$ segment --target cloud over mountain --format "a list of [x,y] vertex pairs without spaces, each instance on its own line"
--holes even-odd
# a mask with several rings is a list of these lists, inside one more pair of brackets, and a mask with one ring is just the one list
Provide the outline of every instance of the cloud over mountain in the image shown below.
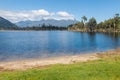
[[64,11],[61,11],[57,12],[57,14],[58,15],[60,19],[68,19],[73,20],[74,18],[74,16],[73,15],[68,13]]
[[12,11],[4,10],[0,10],[0,16],[1,16],[11,21],[12,22],[26,21],[27,20],[35,21],[43,19],[50,19],[65,20],[74,20],[74,15],[71,14],[67,12],[63,11],[54,12],[50,12],[44,9],[40,9],[38,10],[21,11]]

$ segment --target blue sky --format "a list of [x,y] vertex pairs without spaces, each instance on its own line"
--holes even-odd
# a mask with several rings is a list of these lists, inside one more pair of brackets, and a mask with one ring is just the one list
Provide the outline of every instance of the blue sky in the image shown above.
[[[96,18],[98,22],[102,21],[106,19],[108,19],[114,16],[115,13],[120,13],[120,0],[0,0],[0,16],[2,16],[14,22],[17,20],[15,19],[19,19],[18,21],[22,20],[26,20],[28,19],[33,20],[39,20],[41,18],[47,18],[45,19],[51,18],[53,17],[59,19],[57,18],[64,19],[73,19],[73,17],[78,20],[80,20],[83,15],[87,16],[88,18],[93,17],[95,17]],[[34,15],[36,14],[31,14],[32,10],[33,11],[37,13],[38,12],[41,14],[37,14],[37,16],[32,16],[34,17],[29,18],[25,16],[17,17],[22,14],[30,15]],[[43,15],[45,11],[46,15]],[[22,13],[18,15],[17,13]],[[42,15],[41,13],[42,11],[43,13]],[[46,13],[48,12],[49,14]],[[28,18],[26,19],[24,18]],[[38,17],[39,16],[41,17]]]

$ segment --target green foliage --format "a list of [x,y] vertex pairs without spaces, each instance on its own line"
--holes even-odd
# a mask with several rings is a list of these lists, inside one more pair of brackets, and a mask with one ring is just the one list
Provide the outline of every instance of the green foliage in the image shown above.
[[[93,31],[98,31],[102,32],[100,31],[111,32],[116,32],[120,31],[120,19],[119,14],[115,14],[115,16],[114,17],[104,21],[97,24],[97,22],[95,18],[94,17],[90,18],[88,22],[84,22],[87,21],[87,17],[85,16],[82,17],[82,21],[78,23],[77,23],[70,27],[71,30],[77,30],[84,31],[84,30],[92,32]],[[83,22],[84,24],[84,27],[82,27],[83,25],[80,25],[78,24]]]
[[119,14],[115,14],[114,21],[114,25],[115,29],[118,29],[120,24],[120,19]]
[[95,28],[97,24],[97,22],[95,18],[93,17],[89,20],[88,24],[88,28],[89,26],[90,31],[93,31]]

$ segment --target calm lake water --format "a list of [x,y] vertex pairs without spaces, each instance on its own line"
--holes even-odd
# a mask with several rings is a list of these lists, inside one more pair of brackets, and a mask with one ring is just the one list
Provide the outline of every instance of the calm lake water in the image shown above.
[[85,53],[99,52],[108,50],[113,49],[120,47],[120,35],[117,33],[106,33],[108,34],[104,33],[84,33],[78,32],[60,31],[13,31],[15,32],[9,31],[5,31],[7,32],[0,32],[0,61],[4,61],[17,60],[26,59],[41,58],[45,58],[58,56],[71,55]]

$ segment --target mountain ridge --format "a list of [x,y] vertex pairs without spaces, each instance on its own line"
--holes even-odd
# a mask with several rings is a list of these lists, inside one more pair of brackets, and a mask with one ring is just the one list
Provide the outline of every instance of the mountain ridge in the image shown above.
[[49,25],[61,27],[68,27],[66,26],[79,22],[76,20],[60,20],[50,19],[44,20],[45,19],[38,21],[32,21],[28,20],[26,21],[22,21],[15,23],[17,26],[22,27],[28,27],[39,26],[39,27],[44,24],[47,25]]
[[15,27],[17,27],[15,24],[4,18],[0,16],[0,29],[9,29]]

